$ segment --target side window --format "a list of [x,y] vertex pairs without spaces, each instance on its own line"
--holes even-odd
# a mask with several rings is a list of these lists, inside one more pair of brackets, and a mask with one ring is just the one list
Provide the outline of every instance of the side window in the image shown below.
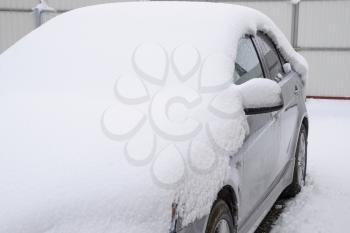
[[262,33],[258,33],[257,40],[261,49],[263,55],[267,64],[272,79],[276,79],[276,77],[281,78],[280,76],[283,74],[283,70],[280,58],[275,46],[271,40],[266,35]]
[[235,61],[234,83],[238,85],[243,83],[251,79],[256,78],[260,78],[264,77],[261,64],[259,59],[254,45],[251,39],[252,38],[247,37],[241,39],[238,44],[236,60]]

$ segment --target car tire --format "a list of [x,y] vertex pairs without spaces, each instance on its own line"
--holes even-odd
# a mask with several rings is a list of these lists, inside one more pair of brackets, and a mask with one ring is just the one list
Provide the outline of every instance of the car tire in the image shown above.
[[301,190],[302,188],[305,184],[306,173],[307,163],[307,134],[306,129],[304,125],[302,125],[299,134],[297,147],[295,155],[295,160],[293,176],[293,180],[291,184],[285,189],[281,196],[284,198],[292,198],[296,196]]
[[205,233],[235,233],[237,232],[235,226],[233,218],[230,210],[227,204],[222,200],[218,200],[214,202],[211,212],[209,216],[207,225]]

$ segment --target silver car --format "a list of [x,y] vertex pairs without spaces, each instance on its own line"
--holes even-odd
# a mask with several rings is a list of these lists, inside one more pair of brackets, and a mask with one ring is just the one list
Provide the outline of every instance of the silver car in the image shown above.
[[[300,192],[305,182],[307,158],[308,117],[305,102],[305,89],[301,78],[283,58],[273,42],[266,34],[260,32],[255,36],[247,36],[239,41],[235,67],[235,84],[240,85],[252,79],[259,78],[265,78],[277,83],[280,87],[283,101],[281,105],[267,107],[263,106],[245,109],[249,124],[250,132],[236,158],[231,160],[231,167],[235,169],[241,168],[240,178],[241,182],[237,194],[232,187],[238,186],[234,184],[224,186],[218,194],[217,199],[213,204],[209,215],[185,228],[174,232],[187,233],[232,233],[237,232],[241,233],[254,232],[269,210],[281,194],[285,197],[293,197]],[[254,94],[265,91],[257,88]],[[252,67],[248,71],[243,67]]]
[[305,104],[305,75],[308,65],[269,18],[252,9],[228,4],[177,2],[136,2],[93,6],[71,11],[54,18],[28,35],[0,56],[0,233],[25,233],[29,232],[64,233],[245,233],[254,231],[280,195],[293,198],[300,191],[305,182],[307,150],[308,120]]

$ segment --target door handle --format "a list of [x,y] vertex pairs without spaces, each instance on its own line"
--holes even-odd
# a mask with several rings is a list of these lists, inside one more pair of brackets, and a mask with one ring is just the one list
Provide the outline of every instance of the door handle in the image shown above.
[[297,95],[301,94],[300,93],[300,91],[298,87],[298,86],[295,86],[294,90],[294,94]]
[[275,76],[274,80],[277,82],[280,82],[282,80],[283,76],[281,73],[279,73]]

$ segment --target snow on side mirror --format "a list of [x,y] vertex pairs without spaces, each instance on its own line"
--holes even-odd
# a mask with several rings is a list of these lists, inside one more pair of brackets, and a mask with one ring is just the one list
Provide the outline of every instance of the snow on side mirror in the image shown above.
[[291,72],[292,71],[291,64],[290,63],[287,63],[283,64],[283,71],[287,74]]
[[263,78],[257,78],[248,81],[238,86],[241,94],[245,112],[247,116],[248,115],[258,114],[271,112],[279,110],[283,107],[282,93],[280,86],[276,82],[269,79]]

